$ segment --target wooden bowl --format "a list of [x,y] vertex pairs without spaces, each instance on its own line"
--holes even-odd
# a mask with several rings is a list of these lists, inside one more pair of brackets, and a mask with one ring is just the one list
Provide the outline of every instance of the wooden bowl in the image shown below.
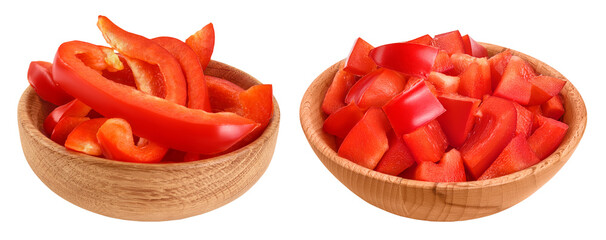
[[[321,109],[323,98],[338,68],[338,62],[319,75],[307,90],[302,100],[300,111],[300,119],[303,130],[313,150],[329,171],[348,188],[362,199],[375,206],[392,213],[402,216],[416,219],[436,221],[452,221],[472,219],[494,214],[515,205],[529,196],[548,181],[568,160],[578,144],[584,132],[587,118],[585,105],[579,93],[569,81],[562,91],[566,112],[562,120],[570,126],[560,146],[552,155],[530,168],[505,176],[488,180],[454,183],[444,183],[426,182],[406,179],[381,173],[365,168],[338,156],[335,147],[334,137],[324,132],[322,127],[325,116]],[[525,54],[512,50],[513,54],[519,56],[529,62],[538,73],[555,77],[567,79],[561,74],[546,64]],[[482,43],[488,49],[489,57],[507,49],[496,45]]]
[[[245,193],[260,178],[270,163],[276,143],[280,116],[278,105],[274,97],[274,116],[264,132],[257,140],[242,148],[227,154],[204,160],[180,163],[148,164],[122,162],[95,157],[70,151],[52,141],[42,133],[42,124],[44,119],[54,106],[40,99],[30,86],[21,97],[18,108],[19,131],[23,150],[28,163],[37,176],[54,192],[71,203],[93,212],[111,217],[130,220],[153,221],[180,219],[204,213],[225,205]],[[225,78],[245,88],[261,83],[253,77],[231,66],[212,60],[205,71],[207,75]]]

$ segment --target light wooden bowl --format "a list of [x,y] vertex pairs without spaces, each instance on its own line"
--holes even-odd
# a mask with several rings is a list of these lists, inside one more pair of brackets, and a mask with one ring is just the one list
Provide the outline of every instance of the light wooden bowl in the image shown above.
[[[225,205],[245,193],[263,174],[271,161],[277,138],[280,114],[278,105],[274,97],[274,115],[264,133],[252,143],[236,151],[210,159],[183,163],[143,164],[122,162],[95,157],[70,151],[52,141],[42,133],[42,123],[47,114],[52,110],[52,105],[40,99],[30,86],[22,95],[18,108],[18,119],[21,142],[26,159],[34,172],[52,191],[73,204],[93,212],[111,217],[130,220],[153,221],[180,219],[204,213]],[[225,78],[245,88],[261,83],[253,77],[231,66],[212,60],[205,71],[208,75]]]
[[[394,214],[416,219],[436,221],[452,221],[472,219],[494,214],[515,205],[529,196],[548,181],[568,160],[581,139],[585,129],[587,117],[585,105],[580,94],[569,81],[562,91],[566,112],[562,120],[570,126],[561,146],[550,156],[534,166],[515,173],[494,179],[456,183],[439,183],[410,180],[377,172],[358,165],[336,154],[334,137],[324,132],[322,127],[325,116],[321,109],[323,98],[338,68],[339,62],[326,70],[314,80],[303,97],[300,109],[300,119],[303,130],[311,146],[321,161],[336,178],[359,197],[371,204]],[[546,64],[525,54],[512,50],[512,53],[530,62],[538,73],[555,77],[567,79],[561,74]],[[507,49],[496,45],[481,43],[487,48],[489,57]]]

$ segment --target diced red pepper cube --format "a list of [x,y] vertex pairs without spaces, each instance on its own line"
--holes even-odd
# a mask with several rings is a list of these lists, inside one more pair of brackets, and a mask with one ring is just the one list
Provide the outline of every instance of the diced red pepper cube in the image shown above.
[[492,93],[491,85],[490,66],[486,58],[477,58],[464,54],[454,54],[450,57],[455,67],[456,72],[460,72],[459,76],[460,80],[458,91],[458,93],[462,95],[479,99],[482,99],[484,95]]
[[507,49],[508,50],[506,50],[495,55],[488,59],[488,61],[490,65],[491,71],[492,87],[493,91],[495,90],[501,80],[504,71],[512,55],[511,51]]
[[338,70],[325,95],[322,104],[322,109],[325,113],[330,115],[337,110],[345,106],[345,97],[351,87],[355,84],[357,79],[355,75],[343,70],[345,64],[341,63]]
[[517,116],[515,107],[511,101],[494,96],[490,96],[483,101],[478,110],[478,119],[469,137],[460,149],[465,165],[471,179],[477,179],[492,163],[498,156],[513,137],[514,137],[517,123]]
[[415,161],[409,149],[406,145],[401,137],[396,135],[392,130],[389,135],[389,149],[385,153],[376,167],[375,171],[381,172],[387,174],[396,176],[411,166],[415,164]]
[[323,127],[324,131],[330,134],[342,139],[346,137],[349,132],[358,122],[364,115],[364,111],[357,106],[354,102],[353,102],[348,105],[339,109],[332,114],[328,116],[324,122]]
[[404,89],[405,81],[404,77],[397,72],[384,68],[380,68],[369,73],[356,82],[350,89],[345,98],[345,102],[348,103],[354,102],[362,109],[367,109],[371,107],[381,107]]
[[465,51],[462,37],[459,31],[455,30],[450,32],[445,33],[436,35],[434,37],[436,44],[439,48],[444,50],[448,52],[449,54],[460,53],[465,53]]
[[433,120],[443,113],[445,110],[424,82],[419,82],[409,89],[404,91],[395,97],[384,106],[383,109],[388,118],[390,123],[397,135],[401,136],[404,134],[409,133]]
[[414,168],[411,168],[410,173],[407,169],[409,179],[410,178],[421,181],[438,182],[462,182],[466,181],[465,169],[460,152],[455,149],[451,149],[449,152],[445,153],[438,163],[430,162],[428,161],[417,164]]
[[445,73],[451,72],[454,68],[454,66],[448,53],[444,50],[439,50],[434,62],[434,64],[432,67],[432,71],[438,72]]
[[388,125],[385,115],[379,108],[370,108],[365,114],[363,118],[351,129],[341,144],[338,150],[338,155],[366,168],[374,169],[379,162],[389,146],[387,135]]
[[436,162],[440,159],[449,145],[446,136],[437,120],[434,120],[410,133],[401,136],[418,164],[425,161]]
[[562,141],[565,135],[568,128],[567,124],[550,118],[544,117],[540,117],[541,124],[528,139],[530,147],[539,159],[543,159],[547,157],[553,153],[558,147]]
[[439,72],[431,72],[428,77],[427,81],[431,83],[436,89],[439,94],[444,94],[457,93],[460,81],[460,78],[456,76],[449,76]]
[[464,143],[472,129],[474,124],[475,116],[476,111],[481,101],[478,99],[452,94],[438,96],[439,101],[446,110],[444,113],[437,118],[451,146],[458,148]]
[[530,136],[532,130],[534,118],[534,113],[519,104],[514,102],[514,105],[516,109],[517,113],[517,122],[515,134],[517,135],[521,135],[527,138]]
[[345,63],[344,70],[348,72],[359,76],[363,76],[367,74],[376,68],[376,65],[373,60],[369,57],[369,53],[374,47],[367,42],[362,39],[363,38],[358,38],[355,43],[351,52]]
[[466,54],[476,57],[481,58],[486,57],[488,56],[486,48],[481,45],[474,40],[468,35],[463,35],[462,38],[465,51]]
[[562,99],[560,95],[556,95],[543,104],[541,104],[541,109],[543,116],[558,120],[564,113],[565,112]]
[[378,66],[388,68],[399,72],[408,75],[424,78],[430,73],[439,50],[435,47],[411,43],[403,42],[401,43],[396,43],[388,44],[377,47],[370,52],[370,56]]
[[531,97],[528,104],[533,105],[543,104],[544,103],[553,97],[559,94],[559,93],[566,83],[567,82],[561,79],[548,76],[540,75],[541,76],[536,76],[530,79],[532,85],[531,92]]
[[509,61],[509,62],[504,70],[503,75],[497,87],[495,88],[494,95],[500,97],[508,99],[519,103],[526,106],[529,103],[531,96],[532,85],[529,80],[536,75],[532,67],[523,59],[517,56],[512,56]]
[[509,143],[490,166],[478,179],[479,180],[494,178],[506,175],[525,169],[534,165],[541,161],[534,153],[524,135],[516,135]]

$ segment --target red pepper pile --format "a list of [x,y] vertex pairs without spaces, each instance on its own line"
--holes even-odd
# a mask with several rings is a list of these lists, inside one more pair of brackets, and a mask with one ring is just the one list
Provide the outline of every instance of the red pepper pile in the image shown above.
[[52,140],[72,150],[116,160],[134,162],[174,162],[195,160],[228,152],[250,143],[260,135],[271,120],[273,113],[272,85],[257,85],[246,90],[224,79],[204,75],[204,70],[209,62],[214,48],[214,25],[209,24],[188,38],[185,42],[171,37],[159,37],[151,39],[125,31],[103,16],[99,16],[97,24],[110,48],[79,41],[64,42],[58,49],[53,63],[43,62],[31,62],[28,74],[28,81],[41,98],[58,106],[44,120],[44,129]]
[[560,93],[566,82],[560,79],[536,74],[534,70],[526,61],[507,50],[489,58],[486,49],[467,35],[462,36],[458,30],[433,36],[425,35],[407,42],[396,43],[375,47],[358,38],[348,58],[339,68],[324,98],[321,109],[328,115],[323,127],[326,132],[335,136],[338,148],[338,155],[367,168],[388,174],[416,180],[439,182],[452,182],[487,179],[502,176],[530,167],[550,155],[560,144],[569,126],[559,120],[565,111]]

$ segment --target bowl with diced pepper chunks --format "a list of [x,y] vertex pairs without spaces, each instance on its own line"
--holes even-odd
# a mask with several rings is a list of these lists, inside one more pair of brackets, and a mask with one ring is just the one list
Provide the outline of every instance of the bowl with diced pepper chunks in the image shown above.
[[563,75],[543,62],[520,52],[491,44],[475,42],[469,35],[462,36],[458,30],[432,36],[426,35],[407,41],[374,47],[360,38],[356,40],[349,56],[333,65],[316,78],[303,97],[300,113],[302,127],[313,150],[330,172],[354,193],[369,203],[394,214],[417,219],[436,221],[452,221],[472,219],[494,214],[515,205],[529,196],[549,180],[569,159],[584,133],[587,115],[581,95]]
[[106,17],[99,16],[97,24],[110,47],[79,41],[69,41],[60,45],[53,62],[35,61],[30,64],[28,75],[30,86],[22,95],[18,108],[19,129],[24,155],[35,174],[53,191],[71,203],[98,214],[127,220],[158,221],[186,218],[207,212],[227,204],[245,193],[262,175],[270,163],[276,144],[280,112],[272,93],[272,86],[261,82],[239,69],[210,59],[214,46],[214,27],[209,23],[184,41],[170,37],[147,38],[121,29]]

